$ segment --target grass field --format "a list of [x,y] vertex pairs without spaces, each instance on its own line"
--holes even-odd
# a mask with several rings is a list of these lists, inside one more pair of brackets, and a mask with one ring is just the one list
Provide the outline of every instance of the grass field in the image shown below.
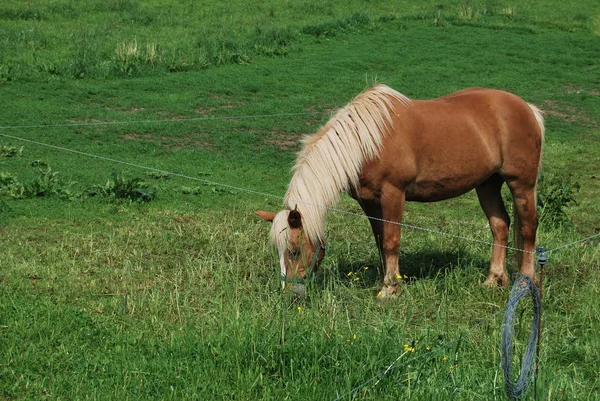
[[246,2],[227,4],[216,1],[182,1],[168,5],[156,0],[143,2],[132,0],[88,1],[82,4],[73,0],[60,0],[25,4],[21,3],[6,4],[0,7],[2,47],[0,58],[0,81],[10,81],[98,77],[139,76],[169,72],[194,71],[226,64],[247,64],[257,57],[283,56],[297,51],[299,39],[307,35],[327,40],[344,33],[362,29],[373,30],[393,20],[419,20],[441,27],[449,25],[486,26],[495,29],[515,29],[526,32],[549,28],[565,31],[591,31],[596,33],[600,30],[599,7],[595,0],[559,3],[552,0],[539,0],[522,5],[506,1],[475,2],[453,1],[442,3],[429,0],[416,3],[404,0],[389,2],[377,0],[368,3],[368,8],[361,0],[324,2],[268,1],[258,5]]
[[[323,268],[309,289],[309,298],[300,304],[279,291],[275,254],[268,242],[268,227],[252,214],[258,209],[279,210],[301,136],[315,132],[335,110],[373,82],[384,82],[412,98],[430,98],[473,85],[511,90],[546,111],[547,132],[541,193],[565,204],[568,220],[559,225],[543,220],[538,242],[549,250],[600,232],[600,176],[600,6],[596,1],[474,2],[268,2],[263,4],[180,1],[169,3],[120,0],[87,2],[47,1],[0,5],[0,228],[0,400],[79,399],[321,400],[326,399],[505,400],[499,349],[502,321],[509,290],[480,287],[489,259],[489,245],[405,228],[400,262],[405,281],[400,297],[384,305],[376,304],[379,260],[366,219],[332,212],[328,219],[328,248]],[[552,252],[546,272],[540,366],[535,400],[595,400],[600,398],[600,253],[597,239]],[[406,223],[472,238],[490,240],[489,229],[473,193],[448,202],[408,205]],[[524,303],[516,329],[516,353],[519,358],[529,331],[530,305]],[[337,207],[359,213],[359,206],[345,196]],[[150,201],[114,199],[120,189]]]

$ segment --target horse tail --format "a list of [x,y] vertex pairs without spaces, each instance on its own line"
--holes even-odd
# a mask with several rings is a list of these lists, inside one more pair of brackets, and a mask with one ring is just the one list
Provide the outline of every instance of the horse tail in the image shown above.
[[541,145],[540,149],[539,160],[538,173],[540,172],[541,166],[543,150],[544,141],[545,135],[545,131],[544,112],[534,105],[529,103],[527,103],[529,107],[533,113],[537,123],[540,133],[541,139],[540,137]]
[[[541,170],[543,150],[544,146],[545,136],[545,132],[544,113],[539,108],[532,104],[528,103],[529,108],[530,108],[534,115],[539,129],[540,137],[540,151],[538,156],[539,158],[537,173],[538,178]],[[537,177],[536,179],[536,187],[534,188],[535,200],[535,204],[537,208]],[[517,224],[517,218],[515,218],[515,227]]]
[[[539,108],[532,104],[527,103],[533,113],[539,129],[540,139],[540,152],[538,156],[539,158],[537,173],[538,178],[541,169],[543,149],[545,133],[544,114]],[[521,233],[521,220],[517,211],[516,204],[513,203],[513,236],[514,248],[521,250],[523,247],[523,237]],[[516,253],[518,265],[522,265],[523,255],[522,251],[517,251]],[[534,191],[535,208],[537,206],[537,178],[536,181]]]

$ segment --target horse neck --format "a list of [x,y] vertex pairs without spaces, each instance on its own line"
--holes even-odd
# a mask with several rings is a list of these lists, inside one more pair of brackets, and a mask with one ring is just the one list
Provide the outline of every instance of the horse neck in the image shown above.
[[289,209],[297,208],[303,216],[303,225],[305,233],[314,244],[323,238],[324,222],[327,212],[338,200],[341,193],[357,187],[359,183],[359,175],[365,161],[377,157],[381,150],[384,134],[391,123],[391,111],[396,103],[407,106],[411,101],[403,95],[384,85],[377,85],[359,95],[343,108],[338,111],[318,133],[305,139],[303,148],[293,169],[293,176],[284,201],[285,207]]

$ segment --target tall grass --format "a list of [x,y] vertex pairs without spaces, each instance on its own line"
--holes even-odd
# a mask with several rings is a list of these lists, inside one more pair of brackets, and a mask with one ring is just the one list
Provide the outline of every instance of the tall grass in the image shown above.
[[377,30],[381,25],[397,19],[411,19],[428,20],[438,27],[446,24],[487,26],[495,29],[511,27],[531,29],[552,27],[566,30],[595,31],[599,29],[596,17],[600,7],[593,1],[564,2],[544,1],[516,6],[513,2],[471,2],[457,1],[441,4],[432,1],[416,3],[404,0],[371,3],[366,10],[359,1],[346,2],[336,1],[318,5],[310,2],[272,1],[260,4],[244,1],[225,6],[217,2],[177,2],[166,7],[160,2],[117,1],[107,2],[79,2],[64,0],[60,2],[14,3],[0,5],[0,34],[5,38],[0,44],[0,81],[98,78],[163,74],[167,72],[196,71],[225,64],[246,64],[260,57],[282,56],[298,50],[302,43],[312,37],[325,38],[353,30]]
[[[37,398],[48,395],[58,398],[132,398],[273,399],[334,399],[378,375],[397,360],[388,374],[363,386],[357,394],[362,399],[381,397],[425,399],[504,399],[498,351],[499,336],[507,290],[480,287],[490,250],[475,244],[408,231],[401,262],[407,275],[400,298],[381,306],[373,301],[378,263],[367,223],[348,216],[330,215],[331,240],[325,265],[310,289],[308,301],[298,303],[280,293],[273,255],[267,244],[267,227],[241,209],[224,213],[201,214],[155,213],[145,215],[134,212],[121,221],[61,224],[51,222],[3,231],[1,318],[3,351],[7,365],[3,365],[0,386],[6,398]],[[599,327],[597,307],[579,298],[599,290],[598,280],[589,267],[599,263],[598,250],[581,245],[555,257],[547,270],[541,362],[540,390],[543,398],[557,392],[567,399],[581,393],[562,379],[569,374],[587,392],[597,386],[594,351]],[[549,233],[548,245],[558,244],[571,235]],[[524,316],[518,339],[526,340],[528,319]],[[584,265],[570,266],[569,260],[586,260]],[[448,228],[460,232],[460,222]],[[30,240],[17,244],[26,232]]]

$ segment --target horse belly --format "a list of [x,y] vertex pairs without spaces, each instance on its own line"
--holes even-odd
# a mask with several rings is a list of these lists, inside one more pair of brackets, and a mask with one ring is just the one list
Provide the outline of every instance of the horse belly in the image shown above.
[[461,177],[449,177],[444,179],[438,180],[431,179],[420,180],[410,184],[406,189],[406,200],[410,201],[427,202],[434,202],[453,198],[462,195],[478,186],[485,180],[480,179],[474,180]]
[[438,149],[439,152],[428,153],[426,157],[418,158],[416,173],[413,180],[406,187],[406,196],[407,200],[427,202],[433,202],[456,197],[468,192],[480,185],[499,169],[501,165],[499,154],[494,154],[488,147],[480,145],[474,146],[467,152],[462,149],[451,152],[452,144],[443,150]]
[[[484,147],[474,147],[470,152],[459,155],[458,151],[453,158],[448,153],[440,152],[437,157],[429,158],[420,161],[414,178],[406,187],[406,200],[429,202],[444,200],[459,196],[475,188],[481,184],[497,171],[500,165],[499,159],[489,154]],[[445,154],[445,157],[438,157]]]

